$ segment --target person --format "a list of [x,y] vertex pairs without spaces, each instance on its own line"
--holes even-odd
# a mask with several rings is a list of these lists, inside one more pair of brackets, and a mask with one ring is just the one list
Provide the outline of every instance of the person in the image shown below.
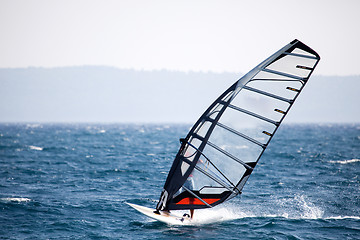
[[[185,187],[190,190],[193,190],[194,186],[194,183],[193,176],[191,173],[183,185]],[[193,219],[194,213],[194,209],[190,209],[190,219]],[[194,197],[190,197],[189,200],[190,200],[189,203],[190,205],[194,204]],[[184,214],[184,216],[185,218],[185,215],[189,215],[188,214]]]

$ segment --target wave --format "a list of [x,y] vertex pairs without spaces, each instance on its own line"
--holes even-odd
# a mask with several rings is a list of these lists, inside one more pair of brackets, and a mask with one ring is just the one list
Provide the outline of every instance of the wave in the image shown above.
[[331,219],[338,220],[351,219],[360,220],[360,216],[330,216],[332,217],[327,217],[323,219],[328,219],[333,220]]
[[32,150],[42,151],[43,149],[44,148],[40,147],[30,145],[29,148]]
[[3,202],[19,202],[17,203],[24,202],[28,202],[32,200],[28,198],[18,197],[9,197],[7,198],[0,198],[0,201]]
[[352,159],[350,160],[345,160],[331,161],[328,162],[332,163],[347,164],[351,163],[360,162],[360,159]]

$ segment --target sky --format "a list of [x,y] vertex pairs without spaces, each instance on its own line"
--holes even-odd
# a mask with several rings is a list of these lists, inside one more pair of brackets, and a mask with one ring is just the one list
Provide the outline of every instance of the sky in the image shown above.
[[[205,94],[225,90],[219,85],[236,80],[262,61],[294,39],[299,39],[319,53],[321,60],[313,75],[331,77],[331,86],[321,77],[315,78],[313,88],[309,90],[308,101],[300,99],[288,119],[305,121],[360,122],[360,113],[358,108],[353,109],[349,102],[357,102],[360,83],[359,48],[360,38],[360,0],[253,0],[249,1],[219,0],[78,0],[0,0],[0,71],[0,113],[0,122],[33,121],[89,121],[94,122],[148,121],[179,121],[175,108],[184,105],[178,100],[189,91],[175,93],[172,85],[197,81],[199,85],[209,77],[214,79],[203,88]],[[133,98],[134,92],[125,92],[126,87],[137,88],[137,78],[125,78],[126,83],[117,82],[117,74],[110,76],[108,67],[90,83],[92,71],[100,71],[95,66],[111,67],[120,70],[138,71],[149,84],[135,106],[129,108],[129,99]],[[194,122],[206,107],[214,100],[215,96],[197,94],[198,99],[191,99],[193,111],[183,111],[181,121]],[[114,87],[102,85],[105,74],[115,81]],[[237,74],[233,79],[223,79],[226,74]],[[164,102],[161,92],[173,92],[167,95]],[[20,71],[6,75],[7,69]],[[85,66],[94,66],[86,71],[81,70]],[[150,93],[154,93],[151,100],[145,98]],[[165,76],[173,74],[177,81]],[[331,111],[335,104],[338,111]],[[68,76],[61,80],[60,74]],[[22,75],[21,79],[11,78]],[[75,65],[81,68],[72,70]],[[317,104],[310,104],[314,99]],[[69,88],[64,88],[70,82]],[[146,110],[152,110],[145,115]]]
[[176,1],[168,0],[100,0],[0,0],[0,68],[48,67],[94,65],[111,66],[124,69],[147,70],[158,70],[162,69],[182,71],[223,72],[247,72],[264,59],[295,38],[301,40],[319,53],[322,59],[315,73],[322,75],[359,75],[358,58],[360,54],[360,33],[359,29],[360,17],[360,0],[271,0],[234,1],[230,0],[219,1],[209,0]]

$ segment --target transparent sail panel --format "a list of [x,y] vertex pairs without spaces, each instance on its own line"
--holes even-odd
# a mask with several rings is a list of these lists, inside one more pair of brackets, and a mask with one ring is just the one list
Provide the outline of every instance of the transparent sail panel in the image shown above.
[[[288,102],[264,95],[250,90],[242,89],[238,96],[230,104],[258,115],[265,117],[274,121],[280,121],[284,114],[283,114],[274,110],[279,109],[286,112],[290,105]],[[246,122],[241,119],[237,121],[244,123],[244,127],[245,126],[250,124],[251,127],[252,122]]]
[[275,95],[283,97],[287,99],[294,99],[302,87],[304,85],[299,81],[269,81],[265,80],[261,81],[262,80],[258,80],[256,81],[252,81],[247,84],[247,86],[264,91],[271,93]]
[[185,149],[182,155],[190,161],[194,161],[193,160],[197,152],[197,150],[202,142],[202,141],[196,138],[192,138],[189,142],[189,144],[187,144]]
[[292,78],[288,76],[281,75],[270,72],[261,71],[253,78],[256,80],[274,80],[282,80],[297,81],[297,79]]
[[208,121],[203,120],[205,121],[198,126],[200,127],[193,132],[200,136],[204,138],[210,127],[212,123]]
[[[221,186],[226,186],[230,187],[236,185],[240,179],[243,174],[245,173],[246,169],[243,165],[231,158],[225,155],[213,147],[208,144],[204,149],[204,153],[212,163],[212,164],[204,159],[202,161],[198,161],[197,166],[198,167],[207,173],[211,175],[217,180],[220,180],[216,184],[225,184]],[[203,173],[203,179],[210,177]]]
[[317,59],[318,60],[316,56],[313,54],[298,48],[295,48],[292,52],[292,53],[299,54],[312,57]]
[[[222,118],[217,127],[211,136],[211,138],[222,139],[225,143],[228,139],[230,140],[235,139],[234,144],[239,138],[250,139],[246,140],[251,143],[260,144],[266,144],[271,136],[263,133],[265,131],[269,133],[273,133],[277,125],[259,118],[263,116],[259,114],[257,118],[249,114],[244,113],[239,110],[228,108],[224,113]],[[242,121],[236,121],[234,117],[241,117]]]
[[[261,153],[264,148],[250,141],[245,138],[238,135],[232,133],[222,127],[217,126],[214,131],[209,140],[213,144],[217,146],[232,155],[237,157],[237,158],[245,163],[255,162]],[[253,130],[242,131],[247,133]],[[247,130],[245,129],[237,129],[240,130]],[[233,158],[232,161],[236,161]]]
[[279,72],[279,76],[281,73],[293,75],[299,77],[304,78],[308,76],[310,72],[313,68],[317,61],[316,59],[306,58],[296,56],[288,55],[281,58],[277,61],[272,63],[266,67],[266,69],[273,70]]

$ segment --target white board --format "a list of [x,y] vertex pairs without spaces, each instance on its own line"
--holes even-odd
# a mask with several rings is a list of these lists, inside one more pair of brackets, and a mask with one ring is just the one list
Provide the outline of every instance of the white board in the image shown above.
[[168,224],[175,225],[192,225],[194,224],[190,218],[186,217],[182,217],[181,215],[177,215],[173,213],[169,213],[162,211],[158,211],[161,213],[159,214],[154,213],[155,209],[153,209],[135,204],[127,203],[125,204],[127,204],[138,211],[147,216],[154,219]]

